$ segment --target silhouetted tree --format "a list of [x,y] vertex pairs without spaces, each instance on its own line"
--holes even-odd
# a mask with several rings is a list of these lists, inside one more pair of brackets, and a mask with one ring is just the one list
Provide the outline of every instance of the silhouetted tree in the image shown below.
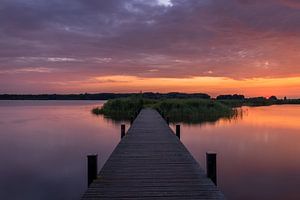
[[279,99],[275,96],[271,96],[271,98],[270,96],[268,100],[275,101],[277,101]]
[[244,95],[241,95],[236,94],[232,95],[221,95],[217,96],[217,100],[244,100],[245,99]]

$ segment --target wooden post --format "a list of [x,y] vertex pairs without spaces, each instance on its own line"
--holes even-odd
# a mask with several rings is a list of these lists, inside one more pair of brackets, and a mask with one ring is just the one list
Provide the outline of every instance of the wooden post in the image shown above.
[[130,121],[130,125],[132,125],[134,120],[134,118],[135,117],[131,116]]
[[137,110],[134,115],[134,118],[136,118],[138,114]]
[[206,163],[207,177],[211,179],[214,183],[216,186],[217,184],[217,167],[216,158],[217,154],[214,152],[207,152],[206,155]]
[[176,126],[176,135],[180,140],[180,125],[178,123]]
[[125,135],[125,124],[121,124],[121,140]]
[[88,188],[90,185],[93,181],[93,180],[97,179],[97,175],[98,171],[97,166],[98,155],[97,154],[95,155],[88,155],[87,157],[88,173]]

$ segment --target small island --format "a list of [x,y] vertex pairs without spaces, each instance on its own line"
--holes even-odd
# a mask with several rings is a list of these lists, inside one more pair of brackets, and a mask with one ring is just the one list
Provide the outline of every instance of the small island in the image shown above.
[[244,106],[264,106],[288,104],[300,104],[300,99],[279,99],[274,96],[268,98],[262,97],[246,98],[242,95],[235,94],[233,95],[220,95],[216,98],[212,98],[208,95],[199,93],[197,97],[195,94],[174,93],[162,95],[155,95],[147,93],[137,94],[123,98],[109,99],[101,108],[97,107],[92,110],[92,113],[99,115],[104,115],[104,117],[117,121],[124,120],[128,121],[133,120],[142,108],[152,108],[156,110],[164,117],[173,123],[181,122],[191,124],[195,123],[214,122],[222,118],[229,119],[238,116],[239,113],[237,108]]

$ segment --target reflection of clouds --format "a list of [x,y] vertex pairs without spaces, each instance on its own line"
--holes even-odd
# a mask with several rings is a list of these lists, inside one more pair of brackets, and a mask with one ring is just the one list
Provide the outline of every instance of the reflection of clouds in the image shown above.
[[[0,102],[1,108],[0,116],[0,127],[1,131],[0,138],[0,156],[5,165],[0,165],[1,177],[0,181],[1,195],[1,199],[30,199],[35,200],[42,199],[46,200],[61,199],[79,199],[86,188],[86,177],[85,173],[86,161],[86,155],[90,153],[101,153],[101,159],[99,162],[100,169],[120,139],[119,130],[119,125],[105,122],[102,118],[96,118],[89,113],[93,106],[97,105],[101,105],[103,101],[17,101],[9,101],[10,106],[1,106],[6,102]],[[19,181],[20,179],[26,180],[26,184]],[[15,122],[18,124],[7,123],[6,122]],[[4,118],[5,123],[1,123]]]
[[31,124],[32,121],[36,121],[35,122],[40,120],[40,118],[22,118],[24,119],[19,119],[10,121],[10,123],[15,124],[26,123],[30,122]]
[[279,129],[283,129],[288,126],[290,130],[291,129],[300,130],[300,120],[299,116],[298,111],[300,107],[297,105],[273,105],[273,106],[251,107],[246,107],[248,111],[247,112],[247,116],[245,116],[242,122],[251,126],[253,125],[258,126],[264,127],[267,126]]

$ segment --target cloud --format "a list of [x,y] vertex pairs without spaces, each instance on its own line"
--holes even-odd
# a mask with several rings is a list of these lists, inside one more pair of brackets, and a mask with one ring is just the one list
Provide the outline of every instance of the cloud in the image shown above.
[[46,59],[48,60],[46,61],[53,62],[67,62],[82,61],[74,58],[70,58],[58,57],[51,57]]
[[23,73],[33,73],[31,72],[38,73],[50,73],[54,71],[54,70],[50,68],[40,67],[27,67],[25,68],[16,69],[8,70],[0,70],[0,74],[6,74]]
[[[41,66],[47,68],[52,75],[49,80],[60,81],[60,76],[73,80],[81,80],[94,76],[130,76],[154,78],[184,78],[204,76],[221,77],[226,77],[238,80],[252,78],[277,77],[291,77],[300,75],[300,22],[299,3],[295,0],[179,0],[109,0],[105,1],[91,0],[54,0],[50,1],[42,0],[2,0],[0,7],[0,71],[17,71],[30,66],[36,70]],[[28,79],[23,77],[14,81],[24,81]],[[39,80],[39,77],[32,75],[31,79]]]
[[297,0],[280,0],[283,4],[291,8],[298,9],[300,9],[300,2]]

